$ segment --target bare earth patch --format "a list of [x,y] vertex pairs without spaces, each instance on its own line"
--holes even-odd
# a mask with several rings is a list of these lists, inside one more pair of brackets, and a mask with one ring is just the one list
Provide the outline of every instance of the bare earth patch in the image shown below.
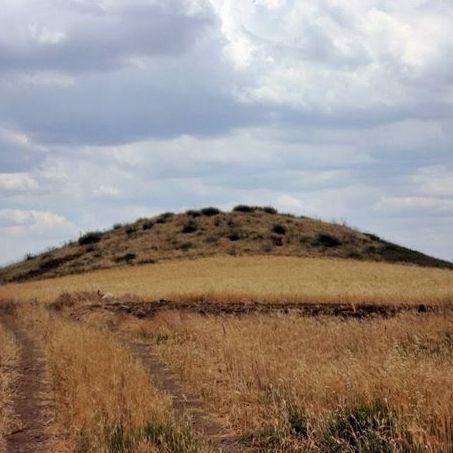
[[48,451],[50,436],[47,430],[49,419],[45,414],[47,402],[45,396],[48,389],[44,381],[44,358],[42,350],[36,340],[19,327],[11,315],[3,315],[1,318],[4,325],[15,335],[20,347],[20,354],[18,368],[18,377],[14,385],[14,411],[18,421],[18,426],[6,439],[7,453],[43,452]]

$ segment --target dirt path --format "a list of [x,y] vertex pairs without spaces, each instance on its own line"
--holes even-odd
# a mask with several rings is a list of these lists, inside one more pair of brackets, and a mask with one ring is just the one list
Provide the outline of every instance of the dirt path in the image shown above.
[[240,445],[236,436],[225,428],[206,411],[202,402],[194,396],[184,391],[173,372],[162,363],[155,352],[151,348],[151,346],[144,344],[127,340],[123,340],[123,342],[137,359],[140,360],[144,367],[148,370],[157,386],[169,394],[172,398],[173,407],[177,413],[184,415],[189,417],[194,432],[206,439],[213,452],[232,453],[237,453],[247,451],[246,447]]
[[130,314],[139,318],[150,318],[163,311],[182,311],[205,315],[241,316],[255,314],[267,314],[278,313],[297,314],[303,316],[331,316],[347,318],[363,319],[375,317],[391,317],[404,312],[420,313],[441,312],[452,311],[453,307],[449,305],[403,304],[398,305],[380,304],[360,304],[326,303],[317,304],[313,303],[273,303],[253,302],[249,303],[233,302],[212,302],[208,301],[192,302],[177,302],[166,300],[159,300],[147,302],[127,302],[123,301],[94,304],[82,307],[81,311],[92,310],[105,310],[114,312]]
[[18,420],[18,426],[15,431],[6,437],[6,443],[7,453],[42,453],[47,452],[50,438],[46,431],[49,421],[44,413],[46,404],[45,395],[47,390],[44,381],[44,361],[43,354],[36,340],[19,327],[12,315],[0,313],[0,322],[14,334],[20,346],[20,354],[18,368],[19,375],[14,387],[14,410]]

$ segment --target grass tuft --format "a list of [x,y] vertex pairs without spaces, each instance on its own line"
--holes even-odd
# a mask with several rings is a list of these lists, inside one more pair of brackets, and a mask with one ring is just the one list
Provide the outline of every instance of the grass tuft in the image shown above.
[[279,224],[274,224],[272,228],[272,232],[279,235],[285,235],[287,231],[287,227],[285,225]]
[[369,404],[363,404],[352,408],[348,410],[342,410],[334,415],[328,423],[323,436],[322,444],[326,451],[333,453],[353,452],[362,453],[391,453],[395,451],[393,439],[395,428],[394,416],[388,405],[379,399]]
[[190,221],[184,224],[182,229],[182,233],[187,234],[196,232],[198,229],[198,224],[195,222],[191,220]]
[[330,234],[319,234],[316,239],[315,241],[315,245],[319,245],[330,248],[331,247],[337,247],[341,245],[342,241],[338,238],[337,237]]
[[217,208],[213,207],[211,207],[201,208],[200,212],[202,215],[210,217],[213,216],[220,214],[221,214],[221,210]]
[[78,242],[79,245],[85,245],[92,244],[100,242],[101,239],[103,235],[103,233],[99,231],[94,231],[96,232],[89,232],[79,237]]

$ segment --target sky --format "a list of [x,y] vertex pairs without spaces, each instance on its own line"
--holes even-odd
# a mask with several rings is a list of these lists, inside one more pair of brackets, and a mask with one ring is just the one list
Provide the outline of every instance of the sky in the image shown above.
[[453,32],[453,2],[447,0],[2,0],[0,31],[0,265],[76,238],[81,233],[165,211],[178,211],[212,205],[227,210],[238,204],[273,205],[279,210],[347,224],[438,257],[453,260]]

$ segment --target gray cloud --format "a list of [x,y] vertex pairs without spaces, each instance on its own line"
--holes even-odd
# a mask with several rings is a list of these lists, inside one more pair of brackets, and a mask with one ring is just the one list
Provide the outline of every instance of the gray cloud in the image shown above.
[[201,15],[191,15],[183,2],[174,0],[166,2],[118,2],[114,4],[94,2],[92,7],[85,3],[59,1],[55,0],[25,7],[24,2],[7,1],[3,8],[0,38],[0,72],[16,72],[41,70],[50,71],[62,71],[68,73],[106,71],[132,64],[135,57],[150,57],[158,55],[179,55],[190,49],[197,37],[214,20],[207,14]]
[[451,191],[453,172],[453,66],[450,61],[453,38],[449,31],[453,17],[453,5],[436,0],[384,3],[373,0],[355,0],[342,4],[326,0],[308,4],[289,0],[257,0],[253,2],[214,0],[126,1],[48,0],[36,3],[29,0],[5,0],[0,21],[0,208],[0,234],[5,261],[74,236],[79,231],[107,226],[164,210],[178,210],[210,204],[228,208],[237,203],[272,204],[283,210],[330,219],[346,219],[356,226],[452,260],[453,243],[447,227],[452,222]]

